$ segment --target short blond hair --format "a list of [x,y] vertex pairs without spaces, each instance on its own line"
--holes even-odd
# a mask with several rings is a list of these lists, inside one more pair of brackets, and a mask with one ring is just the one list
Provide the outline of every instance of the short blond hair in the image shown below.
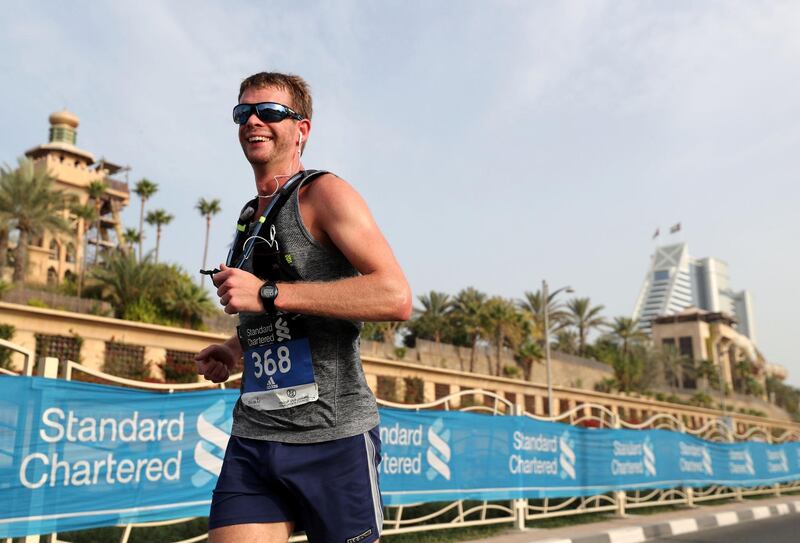
[[238,98],[240,101],[242,95],[248,88],[264,88],[273,87],[285,90],[291,95],[292,104],[285,104],[290,107],[305,118],[310,120],[312,116],[312,99],[309,86],[305,80],[301,77],[296,75],[273,72],[261,72],[248,77],[241,83]]

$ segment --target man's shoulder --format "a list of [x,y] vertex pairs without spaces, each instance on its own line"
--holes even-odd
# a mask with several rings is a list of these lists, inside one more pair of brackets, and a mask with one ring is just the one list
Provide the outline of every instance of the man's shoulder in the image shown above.
[[304,188],[302,193],[302,197],[307,204],[315,208],[329,212],[335,213],[355,201],[361,201],[361,197],[352,185],[342,178],[335,174],[327,172],[318,176],[314,181]]

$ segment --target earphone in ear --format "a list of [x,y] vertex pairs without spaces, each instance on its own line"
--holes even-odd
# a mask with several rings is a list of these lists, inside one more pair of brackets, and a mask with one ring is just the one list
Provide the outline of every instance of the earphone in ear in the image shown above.
[[300,133],[298,139],[298,145],[301,145],[303,140],[303,136],[302,133]]

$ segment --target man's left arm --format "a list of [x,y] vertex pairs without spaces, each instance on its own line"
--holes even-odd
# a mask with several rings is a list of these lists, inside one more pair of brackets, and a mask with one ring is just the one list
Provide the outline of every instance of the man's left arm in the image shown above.
[[[276,308],[282,311],[350,320],[375,321],[388,321],[407,320],[411,313],[411,293],[406,279],[388,243],[383,236],[363,199],[350,185],[335,176],[317,180],[303,196],[313,209],[314,221],[329,239],[362,275],[328,282],[277,283],[279,294],[275,301]],[[225,267],[215,278],[215,283],[219,285],[218,293],[227,313],[264,310],[257,292],[263,281],[246,272]]]

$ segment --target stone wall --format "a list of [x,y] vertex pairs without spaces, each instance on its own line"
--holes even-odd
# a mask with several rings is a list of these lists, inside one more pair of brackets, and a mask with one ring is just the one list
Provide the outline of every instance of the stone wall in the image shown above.
[[[415,348],[398,348],[386,343],[362,340],[362,354],[381,357],[393,360],[401,360],[418,363],[431,367],[462,371],[470,371],[471,349],[447,344],[439,344],[425,340],[417,340]],[[610,366],[600,362],[555,351],[551,355],[553,385],[590,390],[594,390],[595,384],[605,379],[613,377],[613,372]],[[496,366],[495,352],[485,346],[480,346],[476,349],[472,372],[487,375],[494,375]],[[533,364],[531,383],[546,383],[546,365],[542,362]],[[501,356],[501,368],[508,366],[513,367],[518,366],[510,352],[506,350]]]

